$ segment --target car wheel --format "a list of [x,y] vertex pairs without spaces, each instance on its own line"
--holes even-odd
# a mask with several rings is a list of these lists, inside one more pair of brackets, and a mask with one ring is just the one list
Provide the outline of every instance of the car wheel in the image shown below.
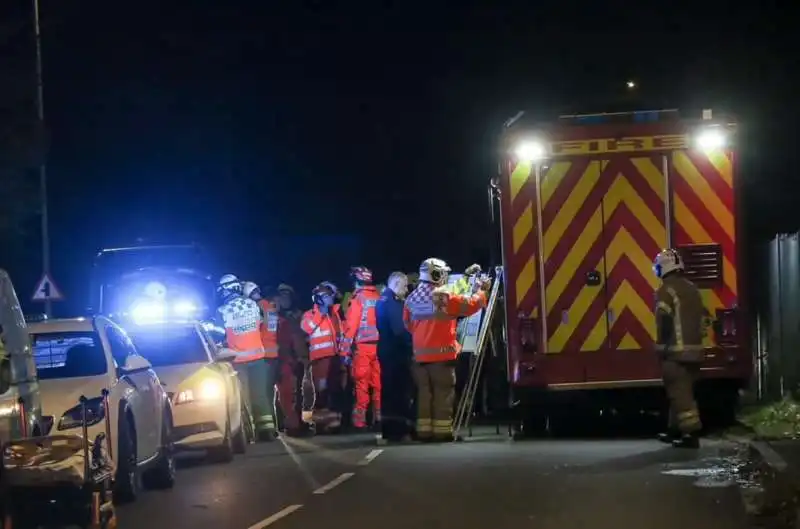
[[140,486],[140,479],[138,469],[138,462],[135,438],[135,428],[127,414],[122,414],[118,432],[118,452],[116,460],[117,467],[114,486],[114,500],[118,503],[129,503],[136,500]]
[[239,423],[240,425],[232,440],[233,452],[236,454],[242,454],[246,453],[248,441],[246,431],[245,421],[248,421],[245,410],[240,408],[240,419]]
[[172,436],[172,415],[165,409],[162,422],[161,445],[161,452],[156,466],[148,471],[144,477],[144,483],[147,488],[152,489],[168,489],[173,487],[175,483],[176,469],[174,455],[174,446]]
[[224,437],[221,445],[210,450],[210,459],[216,462],[227,463],[231,462],[233,460],[234,452],[230,423],[230,419],[229,416],[226,420]]

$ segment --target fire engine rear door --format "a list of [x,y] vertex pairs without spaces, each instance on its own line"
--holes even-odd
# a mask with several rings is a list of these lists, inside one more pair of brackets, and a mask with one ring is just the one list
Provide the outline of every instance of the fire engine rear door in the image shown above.
[[550,385],[583,385],[586,381],[586,359],[600,349],[607,339],[605,277],[605,255],[603,211],[602,166],[597,160],[581,157],[554,160],[543,174],[541,181],[542,256],[544,260],[546,324],[548,337],[546,351],[551,368],[548,376]]
[[652,260],[661,249],[667,246],[664,167],[666,163],[662,154],[642,153],[610,154],[606,159],[593,162],[600,165],[599,185],[605,190],[602,201],[605,288],[607,305],[601,321],[593,322],[596,326],[608,328],[604,343],[599,343],[599,334],[593,335],[592,347],[601,351],[587,360],[587,383],[614,386],[616,382],[639,382],[660,378],[658,362],[653,350],[655,335],[655,319],[653,309],[654,292],[658,284],[652,270]]

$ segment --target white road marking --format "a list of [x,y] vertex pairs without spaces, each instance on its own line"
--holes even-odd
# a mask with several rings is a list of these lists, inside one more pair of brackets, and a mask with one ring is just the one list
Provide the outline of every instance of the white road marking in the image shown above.
[[289,515],[294,512],[300,509],[303,506],[300,504],[296,504],[294,505],[290,505],[257,523],[249,527],[248,529],[262,529]]
[[384,451],[383,449],[374,449],[367,454],[364,459],[359,462],[358,465],[363,466],[367,465]]
[[324,494],[355,475],[353,472],[342,473],[342,474],[330,482],[314,491],[313,490],[313,494]]

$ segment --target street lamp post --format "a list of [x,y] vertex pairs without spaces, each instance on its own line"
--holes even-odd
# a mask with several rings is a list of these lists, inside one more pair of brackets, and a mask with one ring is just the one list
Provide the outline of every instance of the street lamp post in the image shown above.
[[[41,236],[42,268],[45,275],[50,278],[50,251],[49,222],[46,163],[43,153],[39,166],[40,201],[41,213]],[[40,130],[40,134],[43,134],[44,128],[43,72],[42,65],[42,47],[39,0],[32,0],[33,8],[36,55],[36,72],[37,112]],[[45,299],[45,312],[48,318],[52,316],[52,303],[49,297]]]

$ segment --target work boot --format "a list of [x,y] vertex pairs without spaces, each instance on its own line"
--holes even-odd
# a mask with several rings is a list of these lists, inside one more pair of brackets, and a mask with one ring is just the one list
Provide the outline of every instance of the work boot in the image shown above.
[[274,441],[278,437],[278,433],[276,430],[269,428],[265,428],[257,431],[256,436],[259,441],[263,442],[267,442]]
[[697,435],[693,434],[683,434],[680,438],[673,440],[672,443],[673,447],[680,448],[691,448],[696,449],[700,447],[699,439]]
[[656,438],[661,442],[667,444],[672,444],[675,440],[680,438],[680,432],[670,430],[670,431],[659,433]]

